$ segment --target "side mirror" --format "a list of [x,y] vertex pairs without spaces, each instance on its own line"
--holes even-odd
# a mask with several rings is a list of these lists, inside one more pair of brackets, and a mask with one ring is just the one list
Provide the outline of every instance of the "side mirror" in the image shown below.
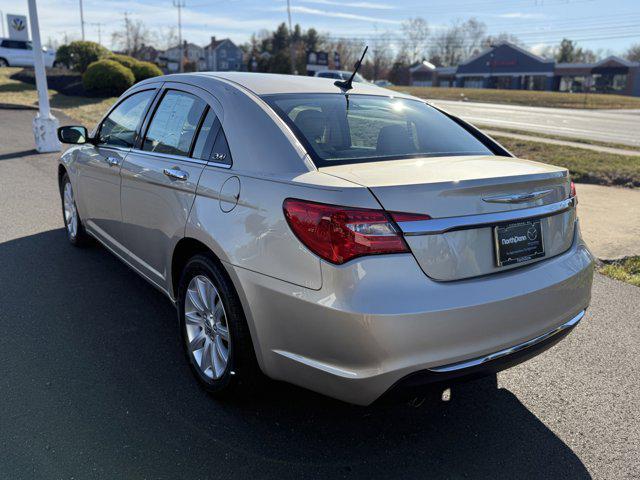
[[59,128],[58,128],[57,132],[60,142],[68,144],[82,144],[87,143],[89,137],[88,132],[86,128],[82,126],[64,126]]

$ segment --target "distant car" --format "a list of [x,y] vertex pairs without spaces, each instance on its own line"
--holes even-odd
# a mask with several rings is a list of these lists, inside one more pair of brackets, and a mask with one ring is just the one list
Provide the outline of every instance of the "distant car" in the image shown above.
[[[353,72],[349,71],[335,70],[323,70],[315,73],[315,77],[327,78],[339,80],[348,80],[351,76]],[[354,82],[369,83],[365,78],[360,75],[357,72],[353,80]]]
[[387,80],[381,79],[383,80],[377,80],[373,83],[377,86],[386,88],[387,87],[393,86],[395,85],[391,82]]
[[[34,67],[33,47],[30,41],[23,41],[4,38],[0,40],[0,67],[6,67],[10,66],[21,67]],[[50,68],[54,66],[56,55],[54,51],[43,48],[45,68]]]
[[[477,129],[417,98],[360,82],[347,92],[331,82],[303,76],[228,72],[171,75],[144,80],[126,91],[91,134],[82,126],[60,127],[59,140],[73,145],[60,158],[58,177],[68,240],[76,246],[93,237],[171,299],[177,309],[184,348],[193,373],[208,391],[221,393],[260,383],[261,373],[353,403],[370,404],[388,390],[487,374],[507,368],[537,355],[567,335],[582,318],[590,300],[594,261],[580,234],[575,190],[567,169],[519,159]],[[125,343],[148,341],[143,330],[130,328],[125,317],[113,320]],[[69,277],[67,295],[82,295],[84,284]],[[88,310],[86,328],[102,328],[102,318]],[[150,307],[142,303],[127,315],[134,316]],[[132,355],[121,363],[145,361]],[[104,284],[104,296],[112,294]]]

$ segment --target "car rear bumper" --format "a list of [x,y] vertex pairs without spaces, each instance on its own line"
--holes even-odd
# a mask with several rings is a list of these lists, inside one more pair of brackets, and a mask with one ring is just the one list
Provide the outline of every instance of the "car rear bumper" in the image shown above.
[[503,369],[527,359],[561,339],[582,316],[590,301],[593,272],[593,259],[576,228],[573,245],[567,252],[544,261],[521,268],[487,276],[452,282],[436,282],[425,276],[412,255],[386,255],[364,258],[341,266],[323,265],[323,282],[320,290],[310,290],[243,269],[231,268],[242,299],[261,367],[268,376],[293,383],[348,402],[365,405],[371,403],[395,385],[419,380],[424,383]]
[[496,373],[524,362],[544,352],[565,338],[577,325],[587,312],[583,310],[568,321],[554,329],[533,339],[503,350],[465,361],[431,368],[410,374],[394,384],[387,393],[393,393],[404,390],[410,390],[432,384],[445,384],[464,379],[469,379]]

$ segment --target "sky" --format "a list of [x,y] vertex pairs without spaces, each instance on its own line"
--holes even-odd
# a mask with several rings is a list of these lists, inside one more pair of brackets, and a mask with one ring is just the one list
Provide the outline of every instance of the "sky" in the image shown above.
[[[580,45],[604,53],[623,53],[631,44],[640,43],[640,0],[347,0],[291,0],[292,21],[299,24],[305,29],[312,27],[335,38],[344,37],[363,43],[374,36],[389,32],[392,38],[397,38],[401,23],[408,18],[418,16],[427,20],[432,33],[437,33],[456,21],[474,17],[487,24],[489,34],[506,32],[516,35],[533,51],[540,51],[547,45],[555,45],[564,37],[577,40]],[[183,38],[199,45],[207,44],[211,36],[221,38],[228,37],[239,44],[247,41],[253,33],[263,29],[273,30],[280,23],[287,20],[286,0],[184,0],[187,6],[182,10]],[[169,28],[177,25],[178,13],[171,0],[83,0],[86,39],[96,41],[100,40],[106,47],[112,47],[111,33],[122,26],[125,11],[134,19],[141,19],[158,37],[166,36]],[[59,41],[79,39],[81,35],[79,0],[37,0],[43,42],[52,39]],[[27,14],[27,0],[0,0],[0,11],[4,14]]]

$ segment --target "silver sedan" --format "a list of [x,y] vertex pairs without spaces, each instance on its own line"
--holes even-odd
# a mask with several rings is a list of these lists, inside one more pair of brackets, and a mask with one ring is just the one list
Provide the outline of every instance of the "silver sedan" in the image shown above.
[[61,156],[58,172],[65,224],[70,242],[79,247],[94,238],[176,304],[186,355],[197,379],[208,390],[217,394],[251,391],[267,377],[287,381],[348,402],[367,405],[389,391],[496,372],[534,356],[563,338],[582,318],[590,300],[594,260],[580,236],[575,190],[566,169],[515,158],[503,147],[467,123],[416,98],[359,82],[347,91],[329,79],[248,73],[202,73],[166,76],[140,82],[125,93],[91,132],[80,126],[61,127],[59,140],[74,145]]

